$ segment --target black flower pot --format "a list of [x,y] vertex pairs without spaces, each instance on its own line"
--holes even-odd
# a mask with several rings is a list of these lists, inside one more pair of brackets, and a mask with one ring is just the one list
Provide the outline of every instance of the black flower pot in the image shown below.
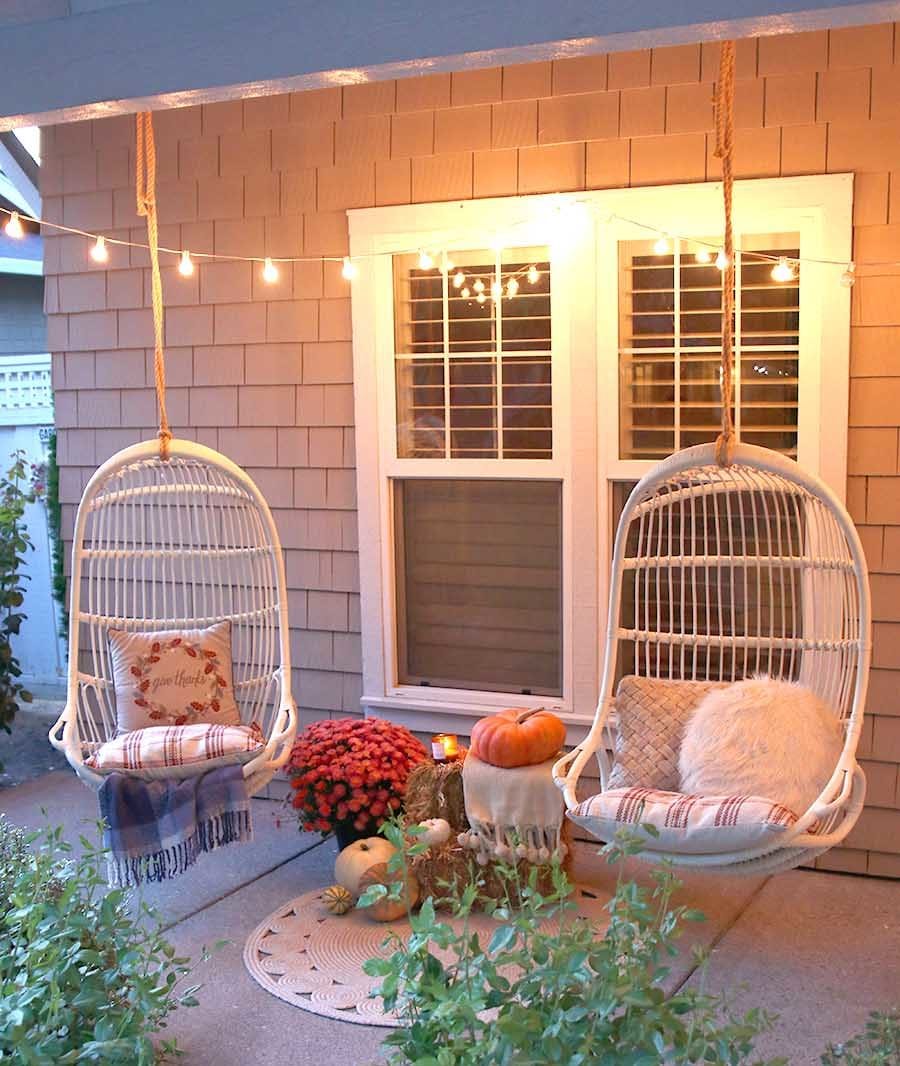
[[352,822],[342,822],[337,825],[334,830],[334,835],[340,850],[359,840],[367,838],[371,833],[367,830],[360,830],[356,829]]

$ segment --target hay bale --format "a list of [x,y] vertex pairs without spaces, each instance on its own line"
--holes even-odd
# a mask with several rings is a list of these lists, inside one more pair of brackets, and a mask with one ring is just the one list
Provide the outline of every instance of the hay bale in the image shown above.
[[407,779],[405,799],[405,820],[408,825],[414,825],[428,819],[439,818],[445,819],[450,825],[454,835],[469,829],[469,823],[465,811],[462,777],[463,757],[453,762],[437,763],[430,761],[423,762],[414,768]]
[[[411,867],[420,887],[422,899],[431,896],[439,908],[447,909],[449,905],[448,897],[458,897],[464,888],[474,880],[481,882],[479,889],[481,896],[494,900],[504,899],[506,890],[497,874],[497,865],[491,862],[482,867],[475,861],[473,853],[452,841],[438,848],[432,848],[412,860]],[[548,864],[538,865],[538,890],[545,895],[552,890],[552,867]],[[523,885],[527,886],[533,865],[522,859],[517,865],[519,877]]]

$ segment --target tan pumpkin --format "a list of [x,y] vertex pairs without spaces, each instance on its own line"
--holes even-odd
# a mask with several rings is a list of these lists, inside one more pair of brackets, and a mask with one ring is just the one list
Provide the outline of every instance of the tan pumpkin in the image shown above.
[[565,742],[566,728],[562,721],[554,714],[541,708],[533,709],[511,708],[479,720],[472,729],[470,752],[482,761],[503,768],[511,768],[536,764],[546,761],[557,753]]
[[371,837],[356,841],[344,848],[338,855],[335,865],[335,881],[357,897],[360,893],[360,879],[370,867],[378,863],[386,863],[397,849],[383,837]]
[[[406,915],[408,909],[412,909],[417,904],[420,894],[419,883],[412,873],[407,873],[406,890],[399,900],[384,898],[364,909],[369,916],[379,922],[393,921]],[[389,886],[400,882],[403,876],[402,871],[390,872],[387,863],[379,863],[370,867],[362,876],[359,887],[360,895],[371,885],[377,884]]]

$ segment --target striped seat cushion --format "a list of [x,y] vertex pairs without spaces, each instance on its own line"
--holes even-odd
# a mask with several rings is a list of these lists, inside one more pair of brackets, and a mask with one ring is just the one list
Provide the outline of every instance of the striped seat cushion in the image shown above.
[[658,837],[646,833],[647,849],[685,854],[717,854],[772,844],[798,821],[797,815],[781,804],[767,798],[756,796],[703,796],[635,787],[606,790],[582,802],[568,814],[571,820],[600,840],[609,841],[624,826],[637,827],[650,823],[658,832]]
[[104,744],[85,761],[88,766],[102,773],[119,772],[148,779],[183,778],[223,765],[247,763],[262,751],[265,745],[259,726],[230,726],[206,724],[192,724],[181,726],[152,726],[122,734]]

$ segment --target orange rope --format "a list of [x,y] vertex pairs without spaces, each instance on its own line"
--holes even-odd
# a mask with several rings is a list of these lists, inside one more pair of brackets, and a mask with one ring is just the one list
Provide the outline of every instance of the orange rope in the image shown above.
[[733,41],[724,41],[722,46],[715,100],[716,140],[715,155],[721,159],[722,167],[724,210],[724,250],[726,265],[722,275],[721,372],[722,430],[716,442],[716,458],[720,466],[730,466],[732,450],[735,439],[732,411],[733,395],[733,328],[735,272],[732,210],[733,202],[734,79],[735,69],[735,46]]
[[172,435],[167,417],[165,368],[163,338],[164,334],[164,314],[159,259],[157,206],[156,201],[156,153],[151,112],[139,112],[136,116],[136,202],[138,215],[146,217],[151,273],[151,290],[154,330],[154,359],[155,379],[159,416],[160,458],[167,461]]

